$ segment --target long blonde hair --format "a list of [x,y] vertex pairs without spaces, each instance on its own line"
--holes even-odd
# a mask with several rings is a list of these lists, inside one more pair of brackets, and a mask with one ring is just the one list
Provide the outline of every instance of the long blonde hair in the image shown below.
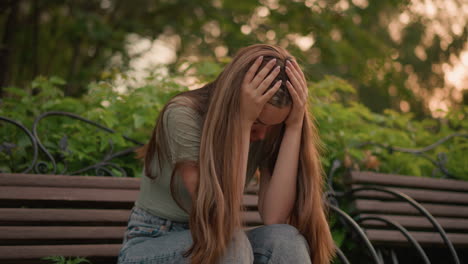
[[[240,88],[244,76],[257,57],[265,56],[259,70],[271,59],[276,58],[281,71],[275,79],[282,79],[284,85],[288,79],[284,68],[286,61],[293,58],[287,51],[278,46],[263,44],[255,44],[239,50],[232,60],[214,81],[199,89],[182,93],[176,96],[162,109],[153,132],[150,142],[137,152],[145,161],[145,176],[152,178],[156,175],[151,166],[156,154],[160,162],[168,156],[167,136],[163,131],[162,117],[167,108],[172,104],[186,105],[198,112],[202,118],[202,129],[199,158],[198,162],[182,161],[177,163],[172,174],[171,191],[175,200],[179,200],[175,193],[173,184],[176,171],[184,164],[191,163],[198,167],[200,177],[196,192],[196,198],[192,203],[190,214],[190,228],[194,244],[185,254],[191,257],[192,263],[215,263],[222,257],[234,232],[242,227],[241,218],[243,188],[240,162],[241,152]],[[319,158],[319,139],[317,130],[309,113],[305,116],[302,132],[295,204],[288,223],[295,226],[306,239],[311,250],[312,263],[329,263],[334,253],[334,245],[326,218],[326,214],[322,199],[323,171]],[[261,150],[263,154],[261,166],[268,167],[272,172],[276,160],[284,130],[284,125],[266,137],[266,148]],[[282,86],[268,103],[280,107],[292,104],[291,98],[286,87]]]

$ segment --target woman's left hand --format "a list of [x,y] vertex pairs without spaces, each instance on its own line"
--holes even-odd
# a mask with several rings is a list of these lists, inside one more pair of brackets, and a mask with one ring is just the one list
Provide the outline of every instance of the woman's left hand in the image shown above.
[[296,61],[292,61],[288,60],[286,64],[286,72],[291,82],[287,80],[286,85],[293,100],[292,108],[285,122],[287,127],[291,127],[302,128],[303,119],[305,114],[308,97],[308,91],[306,82],[305,77],[303,73],[299,67]]

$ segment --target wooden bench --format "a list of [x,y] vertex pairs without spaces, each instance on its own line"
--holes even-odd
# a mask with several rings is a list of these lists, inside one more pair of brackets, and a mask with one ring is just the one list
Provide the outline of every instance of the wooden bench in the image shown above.
[[[138,195],[140,180],[136,178],[23,174],[0,174],[0,263],[47,263],[39,259],[48,256],[84,256],[93,263],[115,263],[121,246],[130,211]],[[365,186],[378,186],[400,191],[410,196],[420,203],[434,216],[444,229],[457,250],[468,248],[468,182],[392,175],[367,172],[352,172],[345,178],[350,188],[359,188]],[[382,192],[364,190],[353,193],[352,214],[357,219],[372,216],[380,216],[394,221],[406,228],[423,247],[445,247],[439,234],[434,231],[430,222],[420,215],[418,211],[407,203]],[[365,230],[367,236],[376,247],[409,246],[407,240],[400,232],[388,227],[385,223],[375,220],[367,220],[360,223]],[[249,187],[244,196],[244,205],[246,209],[243,215],[247,228],[262,224],[258,213],[256,187]]]
[[[422,205],[437,221],[444,230],[456,249],[465,251],[468,246],[468,182],[464,181],[384,174],[369,172],[360,172],[356,171],[348,173],[344,180],[349,189],[353,189],[373,186],[387,188],[407,195]],[[429,220],[420,213],[417,209],[407,202],[391,194],[375,190],[362,190],[352,193],[352,214],[355,219],[369,219],[358,223],[363,227],[368,238],[377,247],[397,247],[410,245],[406,237],[399,231],[375,217],[381,217],[395,222],[407,229],[423,248],[447,247],[440,235]],[[450,259],[450,254],[448,249],[446,259]],[[454,263],[449,260],[446,263]]]
[[[79,256],[87,258],[94,264],[101,263],[116,263],[131,208],[138,195],[140,182],[140,178],[129,178],[82,176],[47,175],[27,174],[5,174],[0,174],[0,263],[4,264],[13,263],[47,263],[39,259],[49,256]],[[244,217],[247,226],[262,225],[257,209],[257,197],[255,193],[255,188],[249,188],[244,197],[245,212]]]

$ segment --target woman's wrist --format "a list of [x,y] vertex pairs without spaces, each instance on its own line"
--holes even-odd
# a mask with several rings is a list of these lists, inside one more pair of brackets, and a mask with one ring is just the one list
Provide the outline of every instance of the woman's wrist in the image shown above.
[[299,122],[301,123],[293,124],[286,124],[286,130],[292,131],[296,131],[301,132],[302,130],[303,122]]

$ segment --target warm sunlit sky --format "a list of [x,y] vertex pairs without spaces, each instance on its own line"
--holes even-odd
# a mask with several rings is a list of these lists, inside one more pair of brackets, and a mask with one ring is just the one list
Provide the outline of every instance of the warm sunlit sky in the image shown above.
[[[412,15],[422,15],[428,18],[429,26],[421,44],[414,51],[416,56],[421,60],[425,60],[427,55],[423,46],[431,44],[434,37],[438,35],[441,39],[441,48],[445,50],[452,40],[449,32],[460,36],[467,25],[468,15],[468,2],[461,3],[462,7],[458,8],[453,0],[412,0],[409,8],[411,12],[405,11],[389,22],[388,31],[394,41],[398,42],[401,37],[401,30],[413,19]],[[181,40],[176,34],[164,34],[154,41],[134,35],[128,36],[129,44],[128,48],[131,55],[140,55],[131,60],[132,70],[127,74],[135,80],[129,81],[121,81],[116,88],[123,92],[128,84],[134,85],[144,82],[144,78],[148,76],[148,70],[157,67],[159,72],[164,75],[168,72],[163,66],[176,60],[176,50]],[[448,62],[438,65],[434,65],[433,70],[438,71],[444,71],[446,83],[445,87],[435,87],[429,95],[426,90],[419,88],[416,74],[409,72],[409,77],[406,85],[410,90],[424,98],[428,98],[429,107],[435,117],[443,116],[444,112],[436,111],[440,108],[444,111],[448,109],[451,98],[458,102],[462,101],[462,90],[468,90],[468,43],[466,43],[464,50],[459,56],[451,56]],[[306,51],[314,47],[314,38],[312,34],[301,36],[297,34],[291,34],[287,36],[289,41],[297,45],[301,50]],[[258,18],[269,16],[270,9],[275,9],[276,0],[266,0],[266,6],[261,6],[255,11]],[[196,88],[200,86],[195,77],[188,77],[179,81],[190,88]],[[219,25],[207,23],[202,30],[210,31],[211,35],[215,36],[220,34]],[[340,0],[334,8],[344,10],[349,9],[349,0]],[[215,53],[219,58],[227,54],[227,49],[221,46],[216,48]],[[357,6],[364,8],[368,5],[368,0],[350,0]],[[243,25],[240,30],[246,35],[251,33],[253,25]],[[402,100],[400,107],[402,111],[409,111],[409,104]],[[275,39],[275,32],[272,30],[266,34],[266,38]],[[391,86],[388,90],[391,94]],[[309,0],[304,3],[309,4]]]

